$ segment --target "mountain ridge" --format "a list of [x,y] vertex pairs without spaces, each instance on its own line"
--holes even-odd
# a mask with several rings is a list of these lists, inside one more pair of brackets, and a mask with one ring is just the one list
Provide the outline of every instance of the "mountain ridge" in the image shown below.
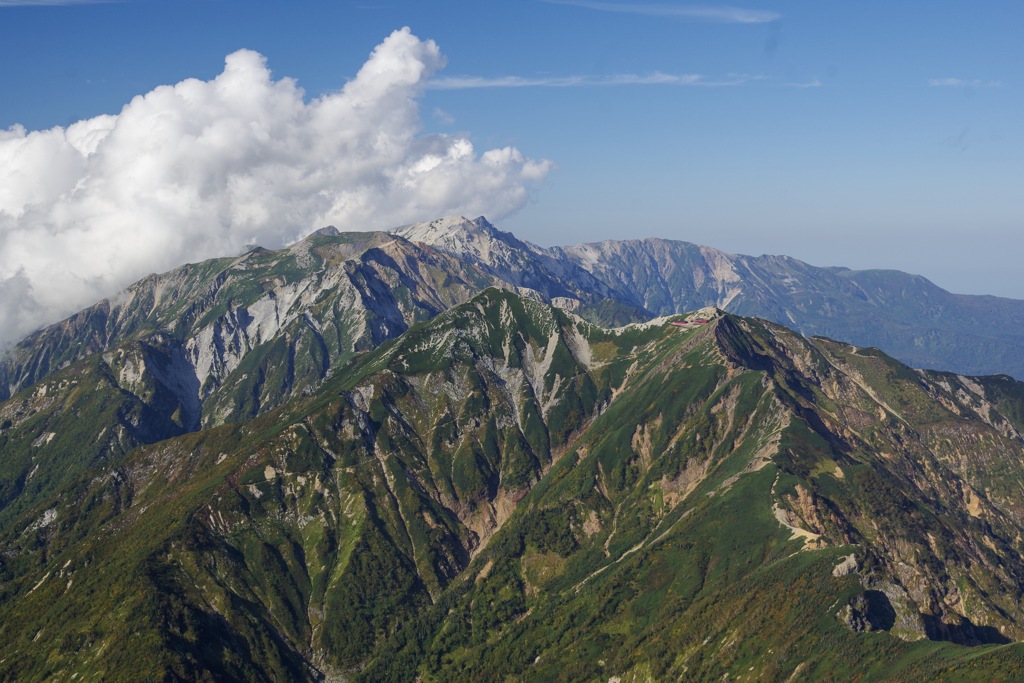
[[[511,287],[572,310],[600,324],[622,324],[712,305],[790,325],[803,333],[845,339],[862,346],[877,346],[918,367],[933,367],[970,374],[1024,374],[1018,340],[1024,328],[1024,301],[950,294],[922,278],[893,271],[856,271],[838,268],[817,268],[786,256],[734,256],[708,247],[664,239],[612,241],[544,249],[497,229],[482,217],[472,220],[457,216],[376,233],[345,233],[324,229],[281,251],[252,251],[235,258],[216,259],[145,278],[119,294],[24,339],[0,361],[0,399],[67,363],[149,333],[175,335],[182,344],[190,343],[198,375],[221,382],[237,361],[211,358],[225,352],[209,350],[219,334],[244,357],[285,329],[264,323],[267,315],[295,322],[294,314],[280,309],[295,297],[295,286],[322,293],[336,281],[348,289],[339,302],[340,325],[310,317],[304,333],[326,361],[303,370],[308,381],[321,381],[331,365],[467,298],[487,285]],[[190,305],[167,308],[179,316],[152,317],[171,297]],[[334,338],[325,348],[320,329],[334,326]],[[393,301],[392,291],[412,293],[409,301]],[[221,420],[236,415],[238,408],[221,407]],[[257,396],[258,404],[280,402],[272,396]]]
[[847,340],[862,346],[878,346],[911,365],[975,374],[1010,374],[1024,378],[1018,341],[1024,330],[1024,301],[999,297],[951,294],[921,276],[894,270],[855,270],[839,267],[816,267],[788,256],[730,254],[714,248],[663,238],[608,240],[565,247],[540,248],[530,244],[527,249],[547,256],[540,263],[583,270],[612,290],[610,297],[650,317],[715,305],[741,315],[761,317],[793,327],[806,335],[821,335]]
[[0,521],[0,640],[11,645],[0,672],[21,679],[139,675],[191,679],[206,675],[248,680],[386,680],[519,677],[600,680],[618,676],[787,679],[797,671],[842,678],[855,660],[875,675],[953,676],[973,665],[980,676],[1021,670],[1019,645],[993,645],[1024,638],[1021,483],[1024,477],[1024,388],[1009,378],[972,378],[910,369],[875,350],[798,334],[778,325],[709,309],[611,330],[507,289],[490,288],[354,358],[310,391],[246,420],[110,452],[72,471],[67,439],[89,444],[108,422],[77,420],[63,405],[100,406],[103,395],[79,390],[102,373],[146,399],[149,378],[130,354],[73,365],[0,406],[0,450],[69,476],[29,496]]

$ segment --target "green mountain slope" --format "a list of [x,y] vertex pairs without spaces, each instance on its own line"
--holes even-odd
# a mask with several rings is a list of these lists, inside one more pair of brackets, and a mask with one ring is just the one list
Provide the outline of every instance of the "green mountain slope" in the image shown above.
[[[552,440],[574,429],[590,414],[611,380],[591,377],[573,356],[587,346],[581,335],[595,328],[553,309],[492,290],[470,305],[455,309],[367,358],[348,377],[332,380],[319,395],[242,426],[220,428],[148,448],[79,479],[9,528],[5,616],[0,639],[12,643],[37,628],[105,634],[88,640],[102,650],[144,634],[152,649],[138,656],[154,665],[153,675],[189,675],[196,665],[229,676],[250,674],[191,650],[169,664],[165,650],[209,642],[210,632],[223,629],[219,610],[246,643],[269,640],[253,665],[261,677],[297,676],[296,651],[322,669],[352,668],[368,657],[378,642],[440,593],[552,461]],[[42,677],[82,661],[83,652],[44,652],[27,642],[18,652],[42,654],[47,665],[11,658],[8,664]],[[88,576],[115,580],[98,606],[87,582],[80,592],[64,585],[76,565],[63,558],[90,556]],[[120,664],[103,663],[79,672],[112,677]],[[51,562],[60,562],[60,581],[38,583]],[[91,623],[75,623],[69,602],[76,602]],[[498,336],[499,318],[510,330]]]
[[[975,645],[1019,639],[1021,574],[1019,525],[1020,437],[1015,428],[968,388],[974,380],[918,374],[879,354],[821,340],[809,343],[783,329],[754,321],[724,319],[715,326],[715,341],[673,358],[674,374],[656,366],[657,382],[636,384],[591,426],[468,571],[462,589],[409,631],[433,637],[399,636],[366,677],[402,679],[417,674],[427,680],[523,678],[541,680],[719,679],[724,675],[755,680],[785,680],[794,674],[830,678],[908,676],[923,678],[1020,674],[1022,652],[1016,645],[972,653],[922,640],[928,638]],[[691,385],[697,367],[713,374],[703,380]]]
[[[820,340],[807,344],[791,333],[759,323],[726,318],[716,327],[718,346],[727,360],[698,409],[686,395],[689,417],[677,418],[684,371],[617,404],[600,416],[559,467],[523,501],[521,511],[468,570],[465,585],[415,630],[435,634],[428,643],[399,637],[367,677],[496,680],[508,675],[534,680],[722,679],[784,680],[793,675],[826,678],[950,677],[1020,676],[1021,652],[1017,646],[971,652],[923,641],[924,637],[971,644],[1007,642],[1020,637],[1020,548],[1019,525],[1020,439],[1015,427],[978,402],[970,414],[953,401],[973,380],[934,379],[908,370],[880,354]],[[676,358],[680,366],[722,368],[722,362],[693,355]],[[958,415],[927,398],[938,391]],[[395,668],[396,653],[407,655],[406,668]],[[626,481],[614,475],[616,457]]]
[[[490,289],[338,368],[314,389],[252,419],[156,442],[147,437],[79,464],[8,506],[0,530],[0,677],[22,680],[200,680],[472,680],[745,679],[922,677],[984,680],[1024,672],[1024,635],[1021,484],[1024,480],[1024,388],[1008,378],[972,378],[911,370],[882,354],[707,309],[679,328],[663,320],[611,331],[512,292]],[[127,361],[100,356],[46,380],[52,405],[30,404],[31,389],[0,405],[0,415],[22,414],[2,431],[16,457],[59,465],[79,456],[49,432],[91,444],[112,419],[106,412],[72,432],[78,397],[70,383],[104,375],[127,406],[151,406],[183,430],[170,390],[132,391]]]
[[198,427],[199,415],[194,386],[180,384],[177,369],[186,364],[181,347],[167,338],[155,338],[147,342],[128,344],[113,352],[89,358],[51,376],[0,406],[0,527],[40,499],[49,497],[65,483],[76,480],[91,469],[114,463],[139,446],[186,433]]

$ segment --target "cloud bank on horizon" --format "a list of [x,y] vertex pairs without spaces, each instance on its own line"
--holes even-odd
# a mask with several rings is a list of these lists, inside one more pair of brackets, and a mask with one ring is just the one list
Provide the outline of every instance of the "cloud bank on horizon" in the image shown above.
[[421,41],[406,27],[387,36],[343,90],[308,101],[292,78],[273,79],[263,56],[247,49],[227,55],[223,72],[209,81],[190,79],[137,96],[116,115],[103,115],[61,128],[29,132],[19,125],[0,132],[0,347],[114,293],[143,276],[189,262],[241,252],[246,244],[279,247],[329,223],[343,230],[380,229],[452,213],[501,217],[521,207],[550,170],[551,162],[528,159],[512,146],[478,153],[465,137],[423,134],[419,100],[430,78],[445,62],[434,41]]

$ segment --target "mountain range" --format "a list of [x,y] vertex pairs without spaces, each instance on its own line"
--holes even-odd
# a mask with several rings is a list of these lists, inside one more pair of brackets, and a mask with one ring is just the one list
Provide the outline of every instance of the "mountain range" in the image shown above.
[[[641,240],[542,250],[478,219],[448,218],[384,233],[340,234],[328,228],[282,251],[257,250],[156,275],[19,343],[0,371],[0,678],[7,680],[710,680],[885,679],[1008,680],[1024,676],[1024,497],[1024,386],[1007,375],[968,376],[960,362],[1013,374],[993,348],[1012,356],[1016,301],[951,295],[913,275],[815,268],[786,257],[737,257],[680,242]],[[874,348],[805,334],[816,326],[881,334],[922,354],[951,353],[938,370],[917,370]],[[996,336],[990,315],[1006,316]]]
[[[6,398],[69,362],[161,331],[180,344],[196,374],[204,401],[212,397],[212,421],[249,416],[324,378],[332,366],[491,286],[514,290],[575,312],[597,324],[619,325],[709,306],[778,322],[809,336],[820,335],[883,349],[909,365],[973,374],[1007,374],[1024,378],[1024,360],[1019,341],[1024,335],[1024,301],[948,293],[922,277],[895,271],[856,271],[840,268],[818,268],[788,257],[731,255],[708,247],[660,239],[616,241],[543,249],[495,228],[482,217],[472,220],[454,216],[386,232],[341,234],[327,227],[287,249],[273,252],[258,248],[241,256],[192,264],[140,281],[119,294],[22,340],[0,365],[0,398]],[[241,380],[232,376],[244,357],[263,368]],[[287,377],[275,377],[271,366],[289,368]]]

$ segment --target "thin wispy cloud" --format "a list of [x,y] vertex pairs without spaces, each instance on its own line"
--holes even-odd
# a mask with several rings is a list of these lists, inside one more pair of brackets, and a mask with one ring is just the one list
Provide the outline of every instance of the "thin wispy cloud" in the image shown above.
[[740,86],[755,81],[764,81],[768,80],[768,76],[761,74],[750,74],[730,72],[726,75],[724,79],[714,80],[702,80],[693,84],[705,87],[731,87]]
[[796,88],[801,89],[816,88],[823,87],[823,83],[817,79],[813,79],[806,82],[794,82],[784,84],[788,87]]
[[532,87],[555,88],[643,85],[693,85],[702,83],[703,76],[695,74],[668,74],[657,72],[649,75],[623,74],[607,76],[584,76],[578,75],[555,77],[537,77],[505,76],[493,77],[461,76],[441,77],[430,80],[427,85],[429,89],[442,90],[481,89],[486,88],[528,88]]
[[44,6],[64,6],[94,4],[107,4],[113,2],[117,2],[120,0],[0,0],[0,7],[21,7]]
[[999,81],[984,81],[980,79],[972,79],[972,80],[956,78],[942,78],[940,79],[930,79],[928,82],[929,86],[934,87],[971,88],[996,87],[1002,87],[1003,83]]
[[587,87],[642,86],[687,86],[713,88],[720,87],[733,87],[767,79],[765,75],[753,74],[730,73],[714,80],[699,74],[668,74],[659,72],[648,74],[621,74],[606,76],[578,75],[542,77],[504,76],[493,77],[465,76],[437,77],[428,81],[427,88],[437,90],[454,90],[500,88],[564,88]]
[[455,117],[449,113],[438,107],[435,107],[432,114],[433,119],[444,125],[453,125],[456,121]]
[[755,10],[726,6],[687,5],[663,3],[631,3],[599,2],[588,0],[540,0],[548,4],[573,6],[598,11],[662,17],[671,17],[683,19],[728,23],[751,24],[758,24],[775,22],[781,18],[781,14],[771,11]]

